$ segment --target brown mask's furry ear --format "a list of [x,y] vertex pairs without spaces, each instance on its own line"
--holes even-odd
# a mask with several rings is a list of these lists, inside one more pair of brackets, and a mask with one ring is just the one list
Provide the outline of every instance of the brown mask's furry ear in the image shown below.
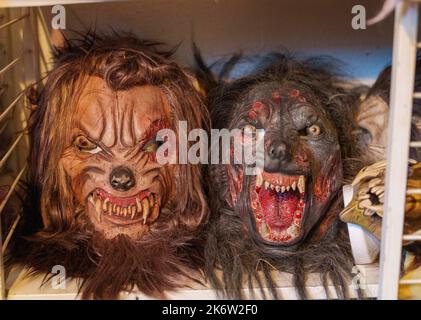
[[226,200],[231,207],[234,207],[237,201],[238,195],[241,192],[243,183],[244,175],[244,171],[242,166],[237,166],[237,168],[231,165],[227,165],[226,168],[227,175],[228,179],[229,193]]
[[68,46],[67,45],[66,39],[64,34],[61,30],[57,29],[53,29],[51,32],[51,41],[53,45],[56,49],[64,49]]
[[26,96],[30,105],[29,104],[30,110],[31,112],[36,110],[38,108],[39,104],[39,99],[40,95],[37,89],[36,85],[32,85],[27,89]]
[[194,88],[199,94],[202,99],[206,99],[207,91],[206,93],[205,89],[199,79],[192,75],[187,73],[188,74],[186,74],[190,82]]

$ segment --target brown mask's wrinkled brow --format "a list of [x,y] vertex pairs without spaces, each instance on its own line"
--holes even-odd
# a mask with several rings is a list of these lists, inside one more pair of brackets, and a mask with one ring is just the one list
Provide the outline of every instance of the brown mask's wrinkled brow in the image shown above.
[[122,91],[114,91],[108,87],[106,83],[103,79],[96,77],[89,77],[83,90],[73,119],[74,123],[72,134],[72,140],[79,134],[83,134],[93,142],[98,144],[105,150],[110,151],[113,147],[126,148],[132,148],[143,144],[161,129],[168,127],[169,109],[168,103],[165,96],[158,87],[150,86],[141,86]]

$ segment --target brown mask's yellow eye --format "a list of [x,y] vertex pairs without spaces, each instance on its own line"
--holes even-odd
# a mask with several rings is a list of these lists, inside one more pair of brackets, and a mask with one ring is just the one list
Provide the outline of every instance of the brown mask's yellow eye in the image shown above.
[[79,135],[74,139],[73,144],[79,151],[93,153],[97,153],[101,151],[101,148],[96,144],[90,141],[89,139],[82,135]]
[[143,151],[147,153],[155,153],[159,147],[164,143],[160,141],[157,141],[155,138],[150,140],[143,146]]
[[306,131],[309,136],[318,136],[321,132],[321,130],[319,126],[317,125],[312,125],[308,127]]

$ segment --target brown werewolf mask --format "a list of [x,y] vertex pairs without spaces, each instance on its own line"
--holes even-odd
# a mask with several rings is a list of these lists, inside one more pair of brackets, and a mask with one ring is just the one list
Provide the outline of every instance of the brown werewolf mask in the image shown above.
[[[337,223],[342,199],[340,190],[343,183],[354,171],[354,163],[350,159],[354,145],[349,137],[353,127],[352,105],[355,101],[354,96],[337,86],[337,80],[320,61],[299,62],[284,56],[278,56],[278,62],[262,71],[247,77],[217,86],[209,93],[209,106],[212,114],[213,128],[224,129],[264,130],[264,165],[257,175],[246,175],[246,166],[242,164],[215,165],[211,166],[211,176],[215,199],[211,201],[213,210],[209,226],[207,244],[205,251],[208,277],[215,287],[231,298],[242,297],[241,291],[245,281],[251,287],[256,284],[262,288],[264,279],[273,296],[277,297],[276,286],[273,281],[274,271],[286,271],[293,274],[293,282],[301,298],[307,297],[304,287],[308,273],[316,272],[320,274],[323,285],[327,287],[328,281],[332,281],[340,298],[347,295],[345,280],[350,274],[352,263],[346,231]],[[214,271],[215,267],[222,269],[222,278]],[[243,140],[244,145],[251,142]]]
[[115,92],[109,88],[104,80],[96,77],[87,78],[79,100],[75,108],[74,119],[69,140],[60,160],[66,175],[70,179],[73,192],[79,204],[83,205],[93,226],[109,240],[119,235],[126,235],[135,240],[141,239],[159,217],[160,208],[166,206],[168,200],[174,200],[174,169],[157,164],[155,157],[155,153],[160,143],[156,138],[158,130],[170,127],[170,112],[167,100],[162,91],[156,86],[141,86],[122,91]]
[[103,38],[87,35],[84,39],[69,41],[66,47],[58,52],[55,65],[37,102],[37,106],[31,115],[30,136],[31,140],[30,169],[27,208],[21,232],[25,236],[18,239],[13,250],[12,260],[28,264],[34,272],[50,272],[53,265],[64,265],[68,277],[82,277],[83,298],[116,298],[121,290],[131,290],[135,286],[145,293],[162,297],[165,291],[183,284],[179,281],[182,275],[192,277],[201,260],[202,251],[196,239],[201,225],[207,218],[207,208],[202,186],[200,167],[193,165],[160,165],[155,156],[160,143],[157,138],[158,131],[165,128],[177,131],[178,121],[187,121],[188,129],[204,127],[207,114],[187,75],[174,63],[167,60],[168,54],[158,52],[152,43],[142,42],[130,36]]

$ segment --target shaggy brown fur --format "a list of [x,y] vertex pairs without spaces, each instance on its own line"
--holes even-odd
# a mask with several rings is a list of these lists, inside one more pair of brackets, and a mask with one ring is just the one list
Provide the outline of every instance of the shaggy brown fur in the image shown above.
[[175,63],[168,60],[172,52],[159,52],[156,43],[138,40],[130,35],[99,36],[88,33],[80,39],[68,40],[64,48],[56,49],[55,66],[48,76],[46,84],[36,102],[37,106],[31,114],[29,131],[31,143],[29,161],[29,173],[24,222],[11,251],[10,263],[19,262],[29,265],[32,273],[50,273],[53,265],[63,265],[66,269],[66,276],[73,278],[82,278],[81,290],[84,298],[116,298],[121,290],[132,290],[135,286],[144,293],[162,297],[165,290],[170,290],[185,284],[180,281],[183,276],[194,277],[196,268],[201,264],[203,249],[197,240],[197,234],[209,216],[202,184],[202,169],[196,165],[176,165],[169,169],[172,175],[175,197],[169,200],[148,234],[136,241],[124,235],[108,240],[95,230],[85,213],[85,204],[77,202],[71,189],[69,178],[58,163],[64,148],[70,119],[85,77],[97,76],[105,80],[112,90],[126,90],[135,86],[152,85],[159,87],[168,99],[171,111],[171,127],[177,130],[178,120],[188,121],[188,129],[206,127],[208,122],[207,111],[193,87],[188,75]]

